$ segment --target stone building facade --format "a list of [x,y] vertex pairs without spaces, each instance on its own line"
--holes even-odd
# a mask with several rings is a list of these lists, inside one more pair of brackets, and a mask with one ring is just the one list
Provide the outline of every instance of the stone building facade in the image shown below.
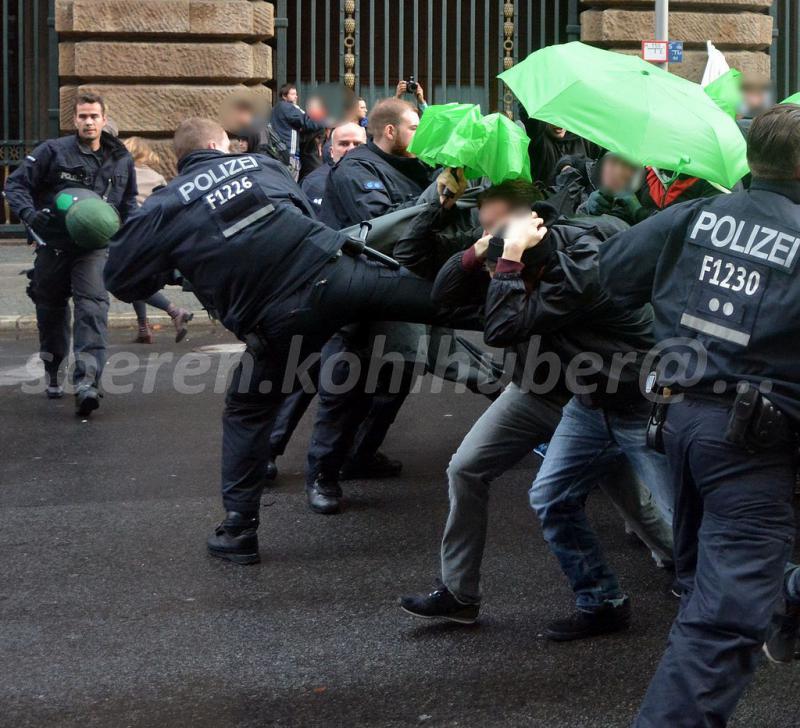
[[[275,33],[274,4],[260,0],[56,0],[56,27],[59,39],[61,130],[70,129],[72,101],[79,90],[101,92],[108,101],[109,112],[123,135],[146,135],[167,161],[168,172],[173,168],[168,141],[178,122],[189,115],[217,115],[224,100],[235,94],[250,94],[268,101],[273,93],[266,84],[273,78],[273,49],[269,44]],[[705,42],[710,39],[749,80],[770,82],[769,49],[772,39],[771,0],[671,0],[670,37],[684,41],[685,59],[670,70],[697,82],[706,62]],[[653,2],[638,0],[579,0],[580,36],[583,41],[626,53],[639,53],[641,40],[652,37],[654,24]],[[330,34],[344,33],[345,5],[330,22]],[[353,52],[368,53],[364,36]],[[297,0],[296,17],[304,3]],[[350,3],[358,14],[359,3]]]

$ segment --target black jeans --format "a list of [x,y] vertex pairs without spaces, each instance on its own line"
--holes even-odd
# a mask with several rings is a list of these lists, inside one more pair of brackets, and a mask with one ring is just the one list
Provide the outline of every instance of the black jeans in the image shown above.
[[683,589],[681,607],[670,633],[667,648],[652,680],[635,724],[636,728],[711,728],[725,725],[754,674],[773,610],[782,596],[784,568],[790,554],[796,525],[791,503],[797,462],[796,445],[790,437],[768,450],[750,454],[724,439],[730,408],[705,401],[691,400],[669,406],[664,432],[665,447],[677,496],[674,520],[676,574]]
[[105,362],[109,297],[103,283],[103,270],[107,257],[107,250],[76,251],[60,250],[49,247],[41,247],[37,250],[30,290],[31,297],[35,303],[40,344],[40,355],[50,379],[55,378],[62,362],[69,353],[70,328],[68,301],[72,297],[74,310],[73,347],[76,360],[72,378],[75,384],[83,382],[97,384]]
[[312,364],[326,340],[345,323],[362,320],[403,320],[425,323],[437,320],[436,310],[430,300],[431,283],[404,270],[394,271],[361,258],[342,256],[326,266],[316,278],[272,308],[259,327],[263,345],[257,353],[248,348],[235,371],[227,394],[223,418],[222,489],[224,508],[249,513],[258,510],[264,483],[264,470],[269,452],[269,438],[277,415],[287,394],[298,391],[304,380],[297,376],[299,363]]

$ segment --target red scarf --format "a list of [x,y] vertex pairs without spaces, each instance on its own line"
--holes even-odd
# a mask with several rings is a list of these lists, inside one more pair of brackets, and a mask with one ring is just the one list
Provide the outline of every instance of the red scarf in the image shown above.
[[678,201],[681,195],[698,181],[698,177],[688,177],[684,179],[676,179],[670,186],[668,190],[665,189],[663,184],[652,167],[648,167],[646,180],[651,198],[659,209],[663,209]]

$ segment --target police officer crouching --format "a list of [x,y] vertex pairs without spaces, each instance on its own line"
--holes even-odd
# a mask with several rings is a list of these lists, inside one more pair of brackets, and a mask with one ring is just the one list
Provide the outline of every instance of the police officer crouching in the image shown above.
[[75,104],[75,134],[47,141],[35,148],[7,180],[5,194],[10,207],[32,232],[37,244],[30,294],[35,302],[41,354],[48,380],[47,397],[56,399],[64,396],[59,381],[59,369],[68,352],[70,328],[68,317],[68,299],[72,296],[74,308],[73,347],[76,358],[73,379],[76,389],[76,409],[80,416],[88,415],[99,406],[98,384],[105,360],[109,299],[103,284],[103,268],[107,255],[105,249],[83,249],[70,238],[65,222],[65,215],[59,213],[56,203],[59,193],[68,188],[83,188],[95,192],[116,209],[123,221],[137,206],[137,190],[133,160],[124,145],[112,135],[103,131],[107,122],[104,100],[96,94],[79,94]]
[[800,424],[800,382],[795,345],[800,335],[800,281],[797,273],[800,256],[800,105],[778,105],[754,119],[748,139],[748,159],[753,178],[750,190],[679,204],[612,238],[601,250],[601,280],[621,304],[640,305],[650,300],[655,308],[656,337],[663,347],[657,379],[660,404],[652,433],[655,446],[662,437],[675,489],[675,571],[683,592],[680,610],[671,630],[668,645],[644,699],[635,726],[642,728],[725,726],[754,673],[774,608],[782,596],[783,576],[795,532],[795,519],[791,503],[797,466],[797,429]]
[[438,318],[430,297],[431,284],[404,269],[394,270],[363,258],[352,240],[315,219],[309,202],[283,165],[259,154],[229,154],[229,140],[221,126],[207,119],[195,118],[182,122],[173,138],[179,173],[167,186],[155,192],[128,220],[112,242],[105,271],[107,289],[123,301],[144,300],[172,279],[175,268],[181,271],[204,306],[215,308],[222,323],[249,346],[231,379],[223,418],[222,491],[226,517],[207,542],[209,554],[245,565],[259,561],[257,531],[269,436],[277,413],[286,395],[303,385],[300,376],[292,376],[290,361],[302,362],[320,348],[333,332],[349,321],[383,319],[428,322]]

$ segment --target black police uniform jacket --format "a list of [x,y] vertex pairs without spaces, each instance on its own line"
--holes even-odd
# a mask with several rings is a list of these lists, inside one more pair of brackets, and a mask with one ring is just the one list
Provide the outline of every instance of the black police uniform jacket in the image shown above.
[[[453,256],[440,271],[431,296],[442,307],[465,306],[469,300],[482,303],[485,342],[491,346],[503,347],[515,356],[512,380],[525,390],[541,391],[549,381],[553,389],[589,395],[587,404],[608,407],[623,405],[640,397],[639,377],[641,360],[652,347],[652,316],[648,306],[620,307],[603,289],[598,280],[598,251],[604,244],[600,231],[589,222],[555,219],[551,208],[544,202],[533,205],[549,229],[537,253],[539,260],[533,269],[501,261],[493,278],[475,261],[471,249]],[[593,357],[595,371],[564,377],[570,363],[577,369],[579,359],[588,353]],[[560,363],[555,372],[544,358],[539,366],[534,366],[536,356],[548,352],[555,354]],[[614,355],[626,356],[630,362],[622,368],[614,368]]]
[[431,169],[415,158],[407,158],[387,154],[370,142],[348,152],[332,169],[326,185],[321,220],[332,227],[340,229],[386,214],[407,205],[414,204],[430,182]]
[[[137,189],[134,162],[124,145],[113,135],[103,132],[101,138],[102,162],[82,146],[76,134],[46,141],[33,150],[7,180],[5,195],[12,210],[24,221],[35,212],[46,208],[54,211],[54,202],[58,193],[66,188],[83,187],[94,191],[117,209],[123,222],[137,207]],[[53,214],[42,236],[48,246],[60,249],[78,249],[68,235],[62,216]]]
[[178,176],[151,196],[139,210],[130,217],[111,243],[104,279],[109,291],[125,302],[147,298],[169,281],[175,268],[188,279],[201,302],[217,312],[222,323],[240,338],[251,332],[259,321],[286,309],[287,298],[320,272],[342,246],[346,238],[314,219],[312,207],[283,165],[258,153],[232,155],[210,150],[190,152],[178,165]]
[[750,190],[677,204],[609,240],[601,250],[601,281],[621,305],[635,307],[651,301],[655,312],[655,334],[663,353],[661,377],[665,384],[676,376],[675,357],[689,358],[688,376],[681,385],[709,394],[731,393],[738,381],[771,382],[770,400],[800,424],[800,370],[796,348],[800,337],[800,280],[797,273],[800,256],[800,181],[769,181],[753,178]]

